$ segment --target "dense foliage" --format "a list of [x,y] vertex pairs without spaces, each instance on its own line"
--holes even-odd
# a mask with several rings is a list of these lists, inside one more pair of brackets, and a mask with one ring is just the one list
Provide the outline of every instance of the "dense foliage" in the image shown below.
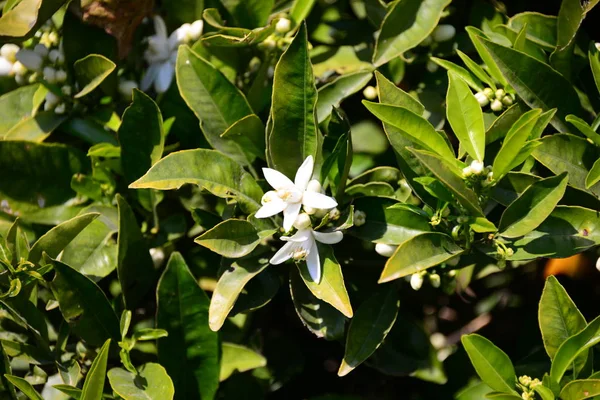
[[551,3],[442,0],[80,0],[5,0],[0,21],[0,399],[187,399],[485,399],[579,400],[600,396],[600,364],[593,348],[600,340],[597,304],[600,232],[600,47],[593,36],[596,0]]

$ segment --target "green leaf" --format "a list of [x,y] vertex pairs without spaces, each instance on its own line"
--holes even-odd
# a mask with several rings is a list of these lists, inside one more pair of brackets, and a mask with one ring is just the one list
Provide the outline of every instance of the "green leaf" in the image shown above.
[[527,39],[541,46],[546,50],[552,51],[555,49],[557,40],[557,17],[545,15],[535,12],[523,12],[515,15],[509,19],[508,26],[512,29],[518,32],[525,26],[527,26],[526,35]]
[[143,328],[135,332],[132,336],[134,340],[141,341],[149,341],[159,339],[163,337],[168,337],[168,332],[162,329],[147,328]]
[[518,102],[506,110],[497,118],[486,131],[486,145],[492,143],[505,137],[507,133],[517,120],[524,114],[526,106],[519,102]]
[[246,347],[237,344],[229,343],[223,343],[222,348],[221,365],[220,370],[219,381],[223,381],[230,377],[235,371],[244,372],[254,369],[266,366],[267,364],[267,359],[260,354]]
[[461,51],[457,49],[457,53],[461,59],[465,64],[470,71],[480,80],[485,83],[489,87],[491,87],[495,92],[496,86],[494,80],[489,76],[487,72],[484,71],[482,67],[481,67],[467,55]]
[[219,371],[219,357],[218,334],[210,330],[208,323],[209,300],[191,273],[182,256],[174,251],[159,282],[157,290],[157,328],[164,329],[169,332],[169,337],[158,339],[158,359],[173,380],[177,399],[210,399],[214,398],[218,385]]
[[122,196],[118,195],[116,197],[119,214],[118,257],[117,271],[123,294],[125,307],[129,309],[135,309],[152,286],[155,280],[154,264],[150,255],[148,247],[138,225],[132,209]]
[[538,385],[533,387],[534,392],[538,394],[540,396],[541,400],[555,400],[555,398],[554,394],[551,389],[542,385]]
[[[317,94],[308,50],[307,27],[303,24],[287,49],[282,55],[275,68],[273,80],[273,94],[270,115],[272,127],[267,137],[269,166],[288,176],[294,176],[298,168],[309,155],[316,158],[320,139],[316,121],[315,110],[317,102]],[[293,148],[295,152],[289,152]]]
[[393,245],[400,244],[420,234],[431,231],[431,227],[429,223],[429,218],[410,209],[396,208],[390,207],[397,202],[390,199],[371,197],[367,197],[354,200],[355,212],[360,211],[366,213],[366,220],[364,224],[360,226],[355,226],[349,231],[352,235],[368,241]]
[[35,400],[44,400],[41,395],[37,392],[29,382],[23,378],[5,373],[4,377],[13,385],[17,388],[24,394],[26,395],[28,399]]
[[233,123],[226,131],[221,134],[222,138],[230,139],[238,144],[249,154],[256,158],[265,159],[265,128],[261,119],[253,113]]
[[232,309],[241,292],[249,281],[269,266],[269,262],[260,262],[254,258],[247,260],[238,260],[225,270],[218,281],[211,298],[209,310],[209,327],[214,331],[218,331],[223,324],[226,318]]
[[359,71],[353,73],[342,75],[331,82],[318,89],[318,97],[316,105],[316,112],[318,124],[322,122],[330,116],[334,107],[339,107],[341,102],[346,98],[359,91],[371,80],[373,75],[371,71]]
[[7,36],[12,38],[25,36],[32,32],[37,31],[38,27],[53,15],[55,11],[63,5],[65,1],[59,0],[52,0],[48,1],[36,0],[22,0],[9,10],[5,9],[0,20],[0,36]]
[[109,59],[102,55],[96,54],[91,54],[73,63],[77,81],[82,88],[78,93],[74,95],[74,98],[80,98],[89,94],[102,84],[102,82],[116,69],[116,64]]
[[20,140],[34,142],[42,142],[57,128],[68,118],[57,114],[53,111],[44,111],[36,114],[36,115],[23,120],[11,128],[4,137],[4,140]]
[[514,388],[517,380],[514,368],[508,356],[491,342],[482,336],[475,334],[463,335],[461,341],[477,373],[482,380],[484,382],[494,390],[510,394],[516,394]]
[[75,237],[94,220],[100,215],[96,213],[90,213],[75,217],[55,227],[39,238],[30,250],[28,260],[35,264],[39,263],[44,252],[50,257],[56,258]]
[[484,88],[483,84],[477,76],[476,76],[470,71],[452,62],[442,59],[435,57],[430,57],[430,60],[434,62],[445,69],[450,72],[451,71],[457,75],[462,79],[472,88],[477,91],[482,91]]
[[18,124],[32,117],[42,103],[48,90],[40,84],[34,84],[18,88],[0,96],[0,137],[2,137]]
[[454,73],[449,70],[448,75],[449,82],[446,101],[447,118],[455,134],[459,140],[461,145],[472,158],[483,162],[485,151],[485,131],[482,110],[477,100],[464,80]]
[[290,12],[290,16],[292,20],[298,26],[309,14],[311,10],[316,2],[316,0],[294,0]]
[[137,368],[138,374],[134,374],[122,368],[113,368],[108,371],[108,378],[112,389],[125,400],[137,400],[141,399],[148,400],[171,400],[174,396],[174,388],[173,383],[166,371],[161,365],[154,363],[147,363]]
[[[600,317],[597,317],[578,333],[570,337],[561,344],[556,353],[551,366],[550,375],[551,380],[558,384],[560,382],[568,368],[572,367],[575,360],[580,354],[600,342]],[[583,365],[579,365],[574,372],[574,376],[577,376]]]
[[71,397],[76,400],[80,400],[82,391],[81,389],[71,385],[64,384],[60,384],[58,385],[53,385],[52,387],[57,390]]
[[103,396],[102,396],[104,387],[110,344],[111,339],[107,339],[106,341],[99,351],[88,372],[82,389],[81,400],[102,400]]
[[241,119],[254,113],[242,92],[232,83],[215,67],[188,47],[184,45],[178,52],[176,71],[178,88],[187,105],[199,119],[201,128],[207,140],[211,146],[241,163],[247,164],[253,160],[254,156],[247,152],[235,141],[221,136],[234,124]]
[[574,115],[568,115],[565,120],[570,123],[574,126],[590,140],[596,145],[600,147],[600,134],[596,133],[585,121],[579,118]]
[[585,184],[587,189],[588,189],[600,182],[600,157],[594,164],[586,177]]
[[434,153],[413,149],[409,149],[416,157],[420,161],[452,192],[460,204],[474,216],[483,216],[483,212],[479,204],[479,200],[474,191],[467,187],[462,177],[458,175],[456,169]]
[[246,28],[252,28],[261,27],[266,24],[274,4],[274,0],[226,0],[222,2],[224,7],[227,9],[237,22],[237,25]]
[[508,85],[508,83],[503,75],[501,71],[498,67],[489,51],[482,43],[482,39],[490,39],[482,31],[476,28],[468,25],[465,29],[467,32],[476,50],[483,62],[485,64],[490,75],[503,87]]
[[562,0],[557,19],[557,47],[550,56],[550,63],[554,68],[566,77],[570,79],[572,71],[572,60],[575,44],[574,40],[578,30],[585,16],[585,11],[583,6],[579,0]]
[[[399,133],[420,146],[437,154],[447,160],[454,160],[455,156],[448,144],[441,134],[437,132],[433,126],[425,119],[406,108],[392,105],[363,101],[363,103],[369,111],[383,122],[393,126]],[[390,142],[395,149],[398,145],[395,143],[395,139],[391,134],[395,132],[388,132]]]
[[19,359],[33,365],[51,365],[55,363],[51,353],[37,346],[2,339],[1,344],[5,353],[10,357]]
[[563,387],[560,393],[560,398],[564,400],[581,400],[594,398],[596,396],[600,395],[600,379],[584,379],[580,380],[575,380],[568,383]]
[[236,219],[229,219],[220,223],[203,234],[193,241],[225,257],[232,258],[239,258],[250,254],[259,244],[263,235],[258,233],[252,224],[248,221]]
[[524,147],[530,136],[541,114],[541,110],[537,109],[523,114],[511,127],[507,134],[501,148],[495,157],[492,169],[494,178],[498,180],[511,170],[515,161],[518,157],[519,153]]
[[133,101],[123,114],[122,121],[118,131],[118,135],[121,151],[121,164],[126,183],[131,183],[143,176],[151,167],[159,161],[164,150],[165,135],[163,129],[163,121],[161,113],[155,102],[141,91],[134,89],[133,94]]
[[12,374],[12,369],[9,360],[5,351],[4,350],[2,345],[0,345],[0,392],[5,396],[7,400],[17,400],[17,398],[14,386],[9,382],[5,375],[9,375]]
[[[568,172],[570,185],[580,189],[586,190],[586,179],[595,162],[600,154],[595,147],[590,145],[585,139],[575,136],[567,134],[556,134],[547,136],[541,139],[542,145],[536,148],[532,154],[534,158],[555,174],[559,174],[564,172]],[[589,188],[587,191],[597,196],[600,196],[600,184],[597,183]]]
[[[540,301],[538,312],[538,318],[545,349],[551,359],[553,359],[560,345],[568,338],[583,330],[587,324],[585,319],[572,300],[564,288],[554,276],[549,276],[546,281]],[[581,364],[585,364],[586,356],[580,358]]]
[[344,315],[332,306],[314,296],[303,281],[297,269],[290,269],[290,290],[295,309],[300,319],[307,329],[318,337],[328,340],[337,340],[343,338],[346,319]]
[[309,273],[305,262],[297,265],[301,276],[305,284],[315,297],[329,304],[338,310],[348,318],[352,318],[353,312],[345,285],[340,265],[335,258],[333,250],[330,246],[318,244],[318,248],[321,264],[322,275],[319,283],[314,282]]
[[375,75],[377,82],[378,90],[381,103],[390,104],[406,108],[408,110],[422,117],[425,107],[420,102],[408,93],[404,91],[389,80],[382,74],[378,71],[375,71]]
[[388,259],[379,279],[379,284],[400,278],[411,275],[437,265],[457,255],[461,254],[464,250],[455,244],[450,237],[444,234],[431,232],[418,235],[406,241],[399,246],[394,254]]
[[67,265],[57,261],[52,261],[56,274],[50,286],[55,297],[59,304],[60,310],[64,318],[69,324],[73,332],[91,345],[98,345],[107,339],[111,338],[118,341],[120,338],[119,321],[107,298],[100,288],[92,281]]
[[505,237],[512,238],[522,236],[537,228],[552,212],[564,194],[567,186],[568,178],[567,172],[560,175],[540,180],[534,183],[529,187],[513,202],[508,207],[502,215],[499,226],[500,234]]
[[598,91],[600,94],[600,51],[596,47],[594,42],[591,42],[589,47],[588,54],[590,65],[594,79],[595,84]]
[[[557,107],[556,116],[551,120],[552,125],[561,132],[568,132],[569,128],[564,121],[567,114],[580,114],[579,99],[571,84],[561,75],[547,65],[521,52],[499,45],[487,40],[479,39],[507,80],[524,102],[532,108],[541,108],[544,112]],[[553,90],[547,90],[548,82],[552,82]]]
[[218,197],[229,198],[234,194],[244,211],[250,213],[258,210],[261,206],[260,201],[263,194],[262,190],[253,178],[235,162],[217,151],[202,149],[194,150],[186,150],[172,153],[158,162],[142,177],[130,185],[131,188],[149,188],[162,190],[177,189],[186,183],[199,185]]
[[401,55],[405,52],[415,47],[425,39],[431,33],[438,23],[446,6],[450,5],[450,0],[406,0],[395,2],[391,4],[385,17],[381,25],[381,30],[376,40],[375,50],[373,54],[373,62],[376,66],[380,66]]
[[386,285],[388,286],[380,289],[360,306],[350,324],[346,340],[345,354],[338,371],[338,376],[345,376],[372,355],[375,351],[382,343],[395,322],[400,304],[396,287],[393,285]]

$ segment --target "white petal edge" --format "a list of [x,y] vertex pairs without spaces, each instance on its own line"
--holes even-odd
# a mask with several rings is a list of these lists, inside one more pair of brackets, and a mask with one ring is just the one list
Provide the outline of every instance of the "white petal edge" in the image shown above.
[[151,87],[153,83],[156,79],[158,75],[159,69],[159,65],[157,64],[151,64],[145,73],[140,84],[140,89],[143,91],[147,91]]
[[318,232],[314,231],[313,234],[316,240],[319,242],[326,244],[336,244],[342,241],[343,237],[343,233],[339,231],[333,232]]
[[280,172],[270,168],[262,168],[263,174],[268,183],[276,190],[294,187],[294,183],[290,179]]
[[310,154],[298,169],[295,178],[294,182],[296,187],[301,191],[305,191],[310,180],[312,176],[314,167],[314,162],[313,158]]
[[317,243],[313,241],[309,253],[306,260],[308,271],[313,281],[318,284],[321,279],[321,269],[320,260]]
[[295,246],[297,246],[297,244],[292,242],[288,242],[281,247],[270,260],[270,264],[277,265],[278,265],[286,261],[292,257],[292,251]]
[[267,218],[277,214],[284,210],[286,207],[286,203],[281,200],[274,200],[265,204],[256,212],[255,217],[258,218]]
[[155,16],[154,17],[154,23],[155,33],[158,37],[163,38],[166,42],[167,38],[167,30],[166,25],[164,21],[161,16],[157,15]]
[[303,242],[307,240],[311,237],[312,233],[312,229],[302,229],[304,230],[300,230],[292,236],[291,237],[287,236],[283,236],[279,238],[283,241],[292,242]]
[[337,202],[332,198],[328,196],[319,193],[307,191],[303,193],[303,205],[309,207],[319,209],[329,209],[333,208],[337,206]]
[[174,76],[175,70],[174,66],[168,61],[160,65],[156,79],[154,82],[154,86],[157,93],[162,93],[166,92],[169,88],[172,82]]
[[293,226],[294,223],[300,212],[302,204],[300,203],[288,203],[286,208],[283,211],[284,218],[283,223],[283,227],[285,232],[289,231]]

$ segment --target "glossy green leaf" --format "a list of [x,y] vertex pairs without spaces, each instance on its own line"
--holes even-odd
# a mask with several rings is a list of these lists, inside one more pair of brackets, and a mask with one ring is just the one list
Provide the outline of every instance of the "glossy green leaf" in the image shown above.
[[82,390],[80,400],[101,400],[104,388],[108,358],[110,346],[110,339],[107,339],[103,346],[100,349],[88,371]]
[[485,151],[485,131],[483,117],[483,113],[477,100],[464,80],[449,70],[448,75],[449,82],[446,100],[447,118],[455,134],[459,140],[461,145],[472,158],[483,162]]
[[218,281],[211,298],[209,310],[209,326],[214,331],[218,331],[221,327],[232,309],[238,297],[248,282],[266,268],[270,265],[265,262],[260,262],[254,258],[247,260],[238,260],[225,270]]
[[240,27],[249,28],[261,27],[265,25],[275,2],[274,0],[227,0],[222,2],[225,7],[235,19]]
[[[538,317],[542,337],[546,351],[552,360],[553,359],[559,347],[566,339],[582,330],[587,324],[585,319],[572,300],[564,288],[554,276],[549,276],[546,281],[539,304]],[[582,360],[584,364],[587,357],[584,356]]]
[[[318,149],[319,135],[315,113],[317,101],[317,94],[308,50],[307,27],[303,24],[290,45],[282,55],[275,68],[273,80],[273,94],[270,115],[272,128],[268,136],[268,154],[269,166],[290,177],[294,176],[298,168],[309,155],[316,157]],[[289,152],[293,148],[295,152]]]
[[461,254],[464,250],[455,244],[450,237],[444,234],[431,232],[418,235],[406,241],[399,246],[394,254],[388,259],[379,279],[379,284],[407,276],[408,276],[435,266],[457,255]]
[[514,162],[518,157],[519,153],[524,147],[530,136],[541,114],[541,110],[531,110],[520,117],[511,127],[504,140],[501,148],[494,160],[492,169],[493,175],[495,179],[500,179],[513,168]]
[[[578,333],[570,337],[561,344],[556,353],[553,360],[550,372],[550,379],[554,382],[559,383],[568,369],[573,366],[573,363],[580,354],[600,342],[600,317],[597,317]],[[576,376],[582,366],[581,364],[574,373]]]
[[515,15],[509,19],[508,26],[516,31],[521,31],[525,25],[527,26],[526,33],[527,39],[541,46],[546,50],[550,50],[551,51],[555,49],[557,40],[557,17],[546,15],[535,12],[524,12]]
[[322,122],[330,115],[334,107],[339,107],[341,102],[346,98],[362,89],[372,78],[373,75],[371,71],[360,71],[340,76],[331,82],[318,89],[318,97],[316,105],[316,111],[318,124]]
[[17,37],[22,37],[27,35],[34,30],[41,23],[45,22],[44,18],[48,18],[65,2],[55,0],[51,1],[33,0],[22,0],[9,10],[5,10],[0,20],[0,36]]
[[568,175],[565,173],[557,176],[544,179],[534,183],[528,188],[512,203],[508,207],[502,215],[499,226],[500,234],[505,237],[512,238],[522,236],[530,232],[539,226],[552,212],[564,194],[568,180]]
[[489,50],[483,45],[482,41],[490,38],[482,31],[472,26],[468,26],[465,28],[476,50],[483,62],[487,66],[487,70],[492,77],[502,86],[506,86],[509,84],[496,64]]
[[58,302],[60,310],[64,318],[69,324],[73,332],[91,345],[99,345],[104,341],[110,338],[120,340],[119,323],[116,315],[104,293],[94,282],[70,267],[58,261],[52,262],[57,275],[50,284],[54,296]]
[[182,97],[188,106],[200,120],[201,128],[207,140],[212,147],[233,158],[237,161],[246,164],[252,161],[254,157],[243,149],[237,142],[221,136],[228,128],[241,119],[253,113],[243,93],[232,83],[214,66],[189,48],[184,46],[178,53],[176,70],[178,87]]
[[348,318],[352,318],[353,312],[345,285],[340,265],[334,255],[333,250],[330,246],[318,244],[318,248],[321,264],[321,279],[319,283],[314,282],[309,273],[305,262],[297,265],[301,276],[305,284],[315,297],[326,302],[338,310]]
[[142,177],[130,185],[131,188],[150,188],[162,190],[177,189],[186,183],[199,185],[217,196],[225,198],[235,196],[245,211],[250,212],[256,211],[261,207],[260,202],[263,192],[251,175],[245,171],[235,162],[217,151],[201,149],[187,150],[172,153],[158,162]]
[[265,357],[249,348],[237,344],[229,343],[223,343],[222,347],[221,364],[219,378],[221,382],[230,377],[235,371],[244,372],[254,369],[266,366],[268,361]]
[[[399,133],[420,146],[435,153],[448,160],[455,160],[455,155],[441,134],[437,132],[433,126],[425,119],[406,108],[392,105],[363,101],[367,109],[383,122],[393,126]],[[388,131],[390,142],[394,148],[396,148],[395,139]]]
[[474,216],[483,216],[483,212],[479,204],[479,201],[475,192],[467,187],[462,177],[458,175],[455,167],[450,165],[444,160],[433,153],[414,149],[409,149],[416,157],[420,161],[435,175],[437,179],[445,185],[454,195],[460,204]]
[[392,3],[389,8],[381,26],[381,30],[377,38],[375,49],[373,56],[373,62],[376,66],[380,66],[401,55],[405,52],[415,47],[420,43],[433,31],[442,15],[444,8],[450,4],[450,0],[404,0]]
[[161,365],[154,363],[146,363],[137,369],[138,375],[134,374],[122,368],[113,368],[108,371],[108,378],[112,389],[125,400],[136,400],[140,399],[149,400],[171,400],[174,396],[174,388],[173,383],[166,371]]
[[5,351],[4,350],[2,345],[0,345],[0,392],[5,396],[7,400],[17,400],[16,392],[14,386],[7,380],[6,375],[12,374],[12,369],[9,360]]
[[154,266],[146,241],[141,232],[132,209],[123,197],[116,195],[119,213],[118,260],[117,269],[119,281],[123,292],[125,307],[129,309],[135,309],[152,286],[155,280]]
[[462,79],[473,89],[477,91],[481,91],[484,89],[484,85],[478,77],[470,71],[452,62],[442,59],[435,57],[431,57],[430,60],[434,62],[438,65],[444,68],[448,71],[451,71],[457,75]]
[[598,159],[594,164],[586,177],[585,184],[587,189],[588,189],[600,182],[600,159]]
[[489,127],[486,132],[486,145],[492,143],[505,137],[510,129],[523,114],[527,111],[525,106],[518,102],[506,110],[498,117],[495,120]]
[[[590,145],[588,141],[582,138],[576,136],[565,134],[551,135],[541,139],[542,145],[536,148],[532,154],[534,158],[555,174],[559,174],[564,172],[568,172],[570,185],[580,189],[586,189],[586,179],[590,170],[598,158],[599,154],[596,148]],[[587,189],[587,190],[598,197],[600,194],[600,182]]]
[[596,145],[600,147],[600,134],[596,133],[585,121],[579,118],[574,115],[568,115],[565,120],[570,123],[574,126],[590,140]]
[[39,263],[44,252],[50,257],[54,258],[85,228],[100,215],[96,213],[89,213],[71,219],[55,227],[39,238],[29,252],[29,261],[35,263]]
[[34,84],[27,86],[21,87],[0,96],[0,137],[4,137],[10,130],[18,124],[31,118],[42,102],[47,91],[41,84]]
[[193,241],[225,257],[232,258],[239,258],[248,255],[257,247],[261,240],[261,236],[250,222],[243,220],[233,219],[229,219],[220,223],[203,234]]
[[589,61],[591,69],[598,92],[600,93],[600,51],[596,47],[594,42],[591,42],[589,47],[588,54]]
[[338,376],[345,376],[372,355],[382,343],[392,327],[396,319],[400,302],[398,297],[397,288],[393,285],[387,285],[387,287],[382,288],[368,299],[358,308],[355,316],[352,320],[350,324],[347,336],[344,357],[338,371]]
[[334,340],[341,339],[344,335],[346,317],[339,311],[329,304],[317,298],[307,287],[303,281],[297,269],[290,269],[290,290],[295,309],[298,316],[306,328],[318,337],[328,340]]
[[[480,38],[481,45],[485,47],[500,70],[507,80],[524,102],[532,108],[541,108],[544,112],[557,107],[557,114],[552,120],[552,125],[561,132],[568,132],[569,128],[564,121],[567,114],[580,114],[579,99],[571,84],[562,76],[547,65],[523,53]],[[553,82],[552,90],[548,90],[548,82]]]
[[482,380],[484,382],[493,389],[505,393],[516,393],[514,389],[517,380],[512,362],[504,352],[487,339],[476,334],[462,336],[461,341],[477,373]]
[[377,81],[380,103],[390,104],[406,108],[408,110],[420,116],[424,113],[425,107],[415,98],[397,86],[378,71],[375,71],[375,76]]
[[81,394],[82,390],[81,389],[71,385],[65,384],[60,384],[58,385],[53,385],[52,387],[57,390],[71,397],[76,400],[78,400],[81,398]]
[[52,111],[44,111],[36,114],[36,115],[23,120],[11,128],[4,137],[4,140],[20,140],[34,142],[42,142],[57,128],[68,118],[65,116],[59,115]]
[[173,253],[159,282],[157,290],[157,327],[169,331],[169,336],[158,340],[158,357],[160,362],[166,369],[174,384],[176,399],[210,399],[214,398],[218,385],[219,371],[219,356],[218,335],[209,328],[208,319],[209,299],[200,287],[180,254]]
[[290,16],[292,20],[298,26],[309,14],[311,10],[316,2],[316,0],[294,0],[290,12]]
[[481,66],[471,59],[468,55],[457,49],[457,53],[463,62],[472,73],[480,80],[495,91],[496,87],[494,80],[489,76],[487,72],[485,72]]
[[74,98],[81,98],[93,92],[116,68],[116,64],[109,59],[102,55],[96,54],[91,54],[75,62],[74,67],[77,81],[82,88],[78,93],[74,95]]
[[1,339],[1,344],[5,353],[10,357],[19,359],[33,365],[51,365],[55,363],[52,354],[36,346],[8,340]]
[[533,391],[540,396],[541,400],[555,400],[555,398],[554,394],[551,389],[548,388],[542,385],[538,385],[533,387]]
[[370,183],[352,185],[346,189],[346,193],[351,196],[356,197],[368,196],[381,197],[389,197],[393,198],[395,192],[393,188],[390,184],[383,182],[368,182]]
[[563,387],[560,393],[560,398],[564,400],[581,400],[594,398],[596,396],[600,395],[600,379],[583,379],[579,380],[575,380],[568,383]]
[[21,391],[28,399],[33,400],[44,400],[42,397],[26,379],[14,375],[4,374],[5,378],[13,385]]
[[572,73],[572,61],[575,44],[575,37],[579,28],[585,17],[585,11],[584,7],[579,0],[563,0],[560,7],[557,18],[557,47],[550,56],[550,62],[553,67],[570,80]]
[[121,152],[121,164],[126,182],[131,183],[143,176],[162,156],[165,141],[162,115],[156,103],[144,93],[136,89],[133,93],[133,103],[124,111],[118,133]]
[[253,113],[233,123],[226,131],[221,134],[221,137],[232,140],[237,143],[249,154],[257,158],[265,159],[265,128],[261,119]]

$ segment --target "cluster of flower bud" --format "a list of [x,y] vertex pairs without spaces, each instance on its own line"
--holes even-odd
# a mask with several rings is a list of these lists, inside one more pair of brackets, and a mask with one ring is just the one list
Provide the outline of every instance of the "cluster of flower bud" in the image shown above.
[[495,112],[499,112],[506,108],[510,107],[514,102],[514,96],[503,89],[498,89],[495,91],[491,88],[487,87],[482,91],[476,93],[475,96],[477,100],[482,108],[490,105],[490,109]]
[[489,186],[493,181],[493,174],[491,166],[484,166],[483,162],[477,160],[473,160],[469,166],[463,168],[462,173],[464,178],[475,178],[481,181],[481,185],[484,187]]
[[529,376],[523,375],[518,378],[519,386],[523,391],[521,396],[523,400],[535,400],[535,393],[534,388],[542,384],[542,383],[538,378],[533,379]]
[[[278,48],[283,51],[291,42],[292,38],[286,35],[292,30],[292,21],[285,16],[281,16],[277,21],[275,25],[275,32],[269,36],[259,44],[259,47],[266,50],[272,50]],[[309,49],[313,48],[309,42]]]

